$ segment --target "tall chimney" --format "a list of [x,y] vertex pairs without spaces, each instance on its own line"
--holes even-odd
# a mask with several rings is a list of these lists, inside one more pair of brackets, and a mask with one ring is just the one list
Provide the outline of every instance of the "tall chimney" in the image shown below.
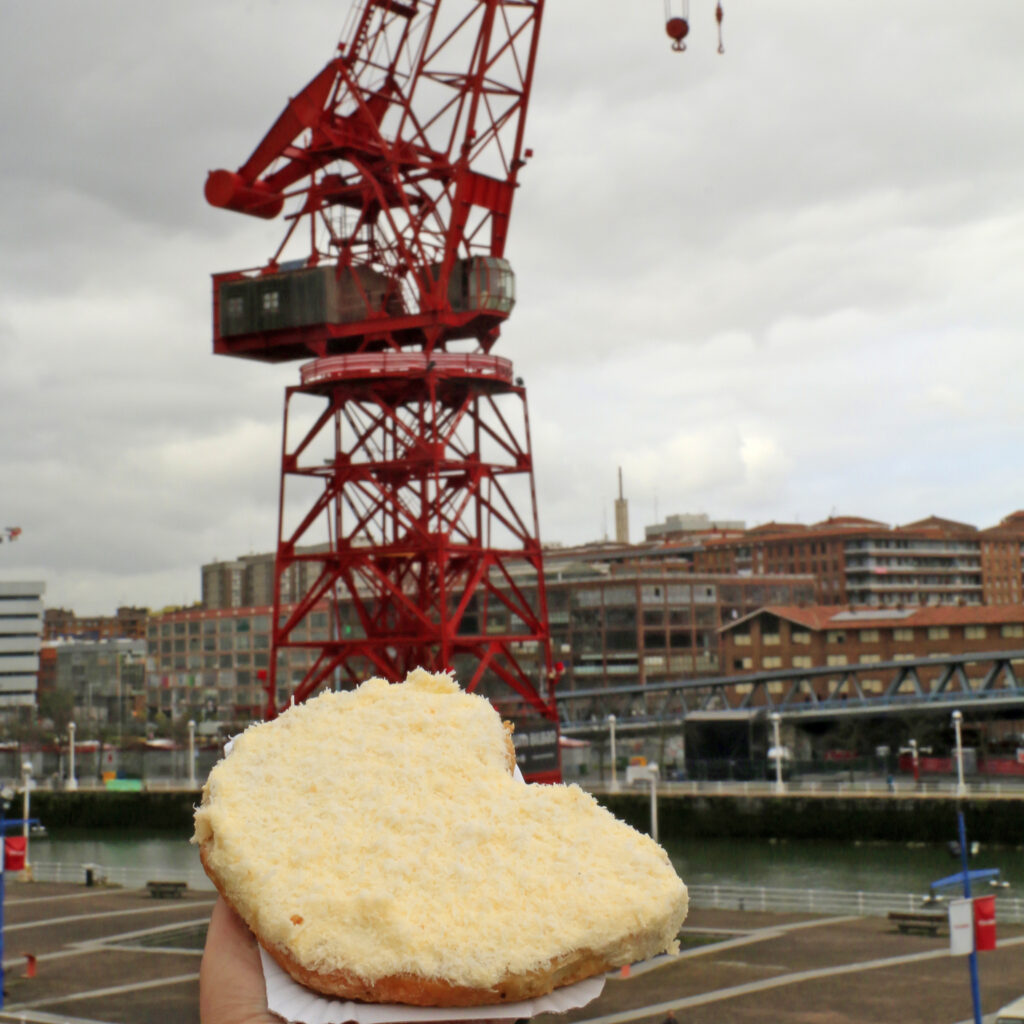
[[629,544],[629,526],[628,503],[623,494],[623,481],[622,470],[620,466],[618,471],[619,485],[619,496],[615,503],[615,538],[617,543],[624,544]]

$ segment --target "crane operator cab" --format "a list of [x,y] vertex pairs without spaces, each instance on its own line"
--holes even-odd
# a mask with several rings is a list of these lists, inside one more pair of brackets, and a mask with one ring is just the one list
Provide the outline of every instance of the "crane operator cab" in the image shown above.
[[[308,266],[305,261],[268,270],[214,275],[214,349],[217,353],[274,361],[359,349],[363,336],[378,330],[382,321],[401,324],[411,329],[440,316],[453,337],[470,336],[490,329],[508,317],[515,303],[515,278],[508,260],[487,255],[456,259],[450,271],[446,296],[428,295],[441,273],[441,263],[429,265],[419,314],[408,306],[415,301],[404,288],[401,279],[367,266],[340,267],[333,263]],[[415,343],[416,335],[409,334],[410,343]]]
[[[515,279],[511,266],[506,259],[494,257],[471,257],[455,260],[449,279],[447,298],[453,312],[490,312],[507,316],[515,305]],[[430,269],[435,281],[440,273],[440,264],[434,264]]]

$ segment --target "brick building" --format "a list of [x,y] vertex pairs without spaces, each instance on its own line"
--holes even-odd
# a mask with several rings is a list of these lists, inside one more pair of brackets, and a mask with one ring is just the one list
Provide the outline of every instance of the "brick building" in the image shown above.
[[563,662],[566,670],[559,692],[672,678],[712,675],[720,673],[719,627],[781,598],[787,603],[810,602],[814,583],[808,576],[775,576],[740,578],[691,573],[687,566],[641,562],[602,567],[590,565],[559,565],[546,564],[549,617],[553,657]]
[[[976,653],[980,655],[1001,651],[1024,650],[1024,606],[935,607],[884,611],[832,606],[776,606],[767,606],[723,626],[721,631],[724,674],[822,667],[842,667]],[[881,692],[884,679],[861,681],[865,692]],[[926,672],[921,683],[927,683],[930,677]],[[823,678],[820,685],[825,688],[829,683]]]
[[146,639],[146,628],[149,609],[123,605],[117,609],[114,616],[77,616],[73,610],[58,608],[45,608],[43,638],[48,641],[63,639],[98,640],[129,639],[142,640]]
[[708,537],[691,556],[696,571],[714,573],[759,574],[813,574],[816,580],[816,600],[823,605],[853,605],[878,608],[937,605],[1013,604],[1024,599],[1022,572],[1024,544],[1024,512],[1014,512],[997,526],[985,530],[935,516],[897,527],[858,517],[834,517],[814,525],[770,523],[748,529],[742,537]]
[[[690,564],[670,547],[605,544],[571,548],[549,548],[544,553],[553,658],[566,666],[559,692],[676,677],[716,674],[719,670],[719,627],[768,603],[811,602],[815,585],[809,576],[729,577],[692,573]],[[191,717],[207,723],[242,723],[261,716],[266,698],[263,689],[269,664],[271,605],[190,608],[155,614],[149,620],[147,704],[151,715],[161,713],[172,718]],[[284,704],[316,655],[316,643],[329,637],[330,621],[326,603],[311,611],[302,627],[313,648],[279,653],[277,704]],[[238,594],[255,594],[255,570],[273,565],[273,554],[204,565],[204,596],[208,602],[233,592],[212,581],[233,565],[241,566]],[[523,625],[504,603],[492,600],[484,610],[473,599],[465,614],[484,619],[489,635],[515,634]],[[538,678],[543,668],[536,644],[524,640],[516,651],[524,670]],[[361,629],[351,606],[340,608],[340,627],[351,632]],[[505,686],[485,677],[481,690],[494,696],[508,695]],[[528,600],[534,600],[529,579],[515,580]],[[461,677],[468,671],[456,655],[454,666]]]

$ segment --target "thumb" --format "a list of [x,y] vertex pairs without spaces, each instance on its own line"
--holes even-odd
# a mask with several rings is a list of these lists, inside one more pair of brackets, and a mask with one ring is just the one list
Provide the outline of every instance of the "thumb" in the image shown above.
[[265,984],[258,946],[252,933],[221,896],[214,905],[200,969],[200,1024],[280,1024],[281,1019],[268,1010]]

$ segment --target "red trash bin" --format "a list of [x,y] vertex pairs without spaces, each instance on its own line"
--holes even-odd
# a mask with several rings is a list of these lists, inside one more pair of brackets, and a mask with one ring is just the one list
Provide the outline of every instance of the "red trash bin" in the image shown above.
[[10,871],[19,871],[24,870],[26,854],[26,840],[24,836],[9,836],[4,838],[4,869]]
[[996,949],[996,921],[995,896],[974,897],[973,903],[975,946],[975,951],[990,951]]

